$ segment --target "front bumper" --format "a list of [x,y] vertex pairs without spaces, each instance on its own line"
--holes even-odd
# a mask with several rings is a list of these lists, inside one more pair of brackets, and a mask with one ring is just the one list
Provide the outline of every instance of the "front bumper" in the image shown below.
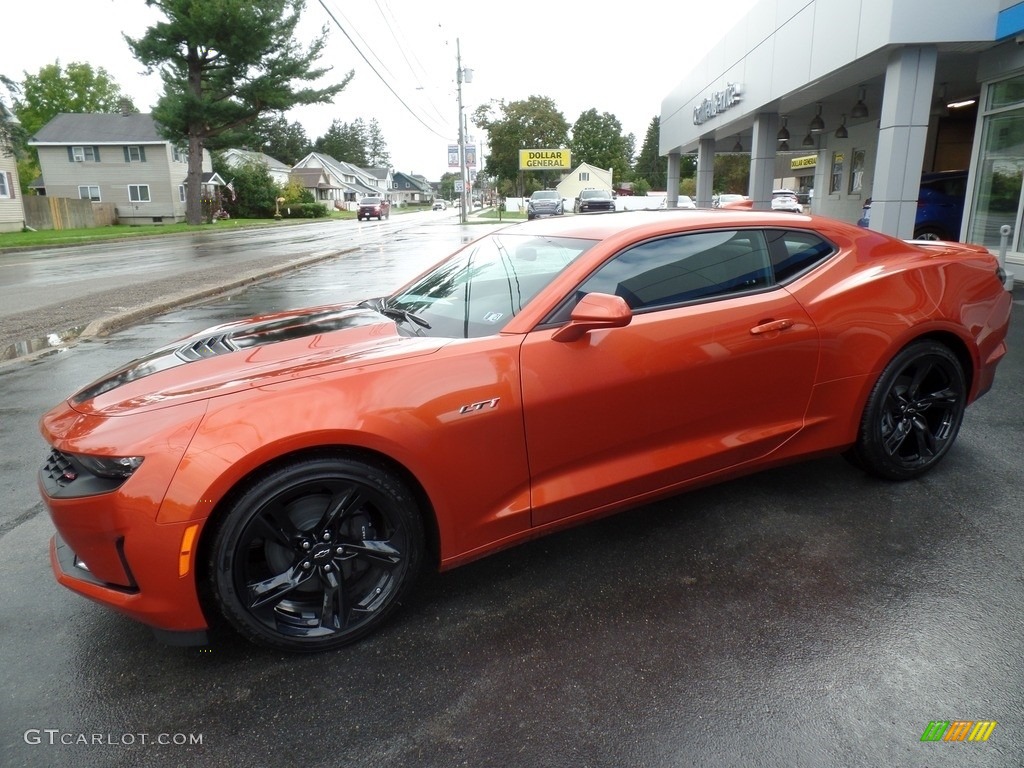
[[[184,452],[207,406],[201,402],[128,417],[114,417],[76,412],[66,402],[47,413],[40,424],[43,436],[55,449],[38,472],[38,488],[57,532],[50,544],[51,565],[57,581],[68,589],[161,631],[196,633],[208,628],[196,588],[196,551],[205,517],[193,507],[164,505],[164,499]],[[112,445],[124,448],[124,455],[145,457],[138,469],[126,479],[112,481],[94,476],[75,457],[79,455],[110,455]]]

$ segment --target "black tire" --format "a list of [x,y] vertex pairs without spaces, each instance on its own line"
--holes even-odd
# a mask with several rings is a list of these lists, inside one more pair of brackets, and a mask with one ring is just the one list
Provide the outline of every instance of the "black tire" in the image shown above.
[[941,241],[950,239],[943,230],[932,227],[925,227],[915,231],[914,236],[914,240],[933,241]]
[[243,636],[258,644],[278,650],[307,653],[337,648],[362,638],[384,623],[410,592],[421,569],[425,550],[423,525],[416,502],[404,484],[380,466],[337,456],[327,455],[296,460],[259,477],[238,495],[214,532],[208,561],[212,596],[222,614]]
[[960,362],[947,347],[937,342],[925,340],[913,343],[904,349],[888,364],[870,393],[862,418],[856,443],[847,455],[851,462],[873,475],[892,480],[906,480],[918,477],[933,468],[951,448],[958,434],[966,405],[966,381]]

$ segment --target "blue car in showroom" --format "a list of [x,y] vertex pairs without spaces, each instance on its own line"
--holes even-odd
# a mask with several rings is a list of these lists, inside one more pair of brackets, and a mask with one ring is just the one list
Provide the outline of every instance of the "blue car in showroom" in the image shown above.
[[[940,240],[951,241],[959,240],[965,202],[968,174],[966,170],[929,173],[922,175],[913,238],[917,240],[934,241]],[[862,216],[857,222],[859,226],[868,227],[870,222],[870,212],[872,201],[869,197],[863,207]]]

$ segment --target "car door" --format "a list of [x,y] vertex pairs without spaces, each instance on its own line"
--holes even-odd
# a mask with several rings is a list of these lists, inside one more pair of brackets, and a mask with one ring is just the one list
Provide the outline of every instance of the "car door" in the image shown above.
[[618,254],[587,279],[551,321],[564,321],[580,296],[593,292],[619,295],[633,308],[633,320],[625,327],[593,331],[570,343],[553,340],[554,329],[540,329],[529,334],[521,349],[523,404],[532,487],[533,525],[540,525],[635,498],[760,458],[779,447],[801,428],[815,378],[819,337],[809,316],[785,289],[774,287],[763,232],[752,230],[678,235],[641,244]]

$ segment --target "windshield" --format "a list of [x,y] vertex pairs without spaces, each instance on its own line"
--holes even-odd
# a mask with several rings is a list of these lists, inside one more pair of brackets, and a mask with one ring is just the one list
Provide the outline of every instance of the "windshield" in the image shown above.
[[421,335],[457,338],[473,338],[496,334],[569,264],[594,245],[595,241],[571,238],[550,238],[527,235],[493,234],[473,243],[439,265],[412,285],[385,300],[381,306],[392,313],[407,313],[415,316],[415,323],[401,326]]
[[559,193],[555,190],[539,190],[541,191],[535,191],[530,198],[534,200],[551,199],[559,200]]
[[380,204],[380,198],[373,197],[369,197],[361,200],[359,205],[376,205]]

